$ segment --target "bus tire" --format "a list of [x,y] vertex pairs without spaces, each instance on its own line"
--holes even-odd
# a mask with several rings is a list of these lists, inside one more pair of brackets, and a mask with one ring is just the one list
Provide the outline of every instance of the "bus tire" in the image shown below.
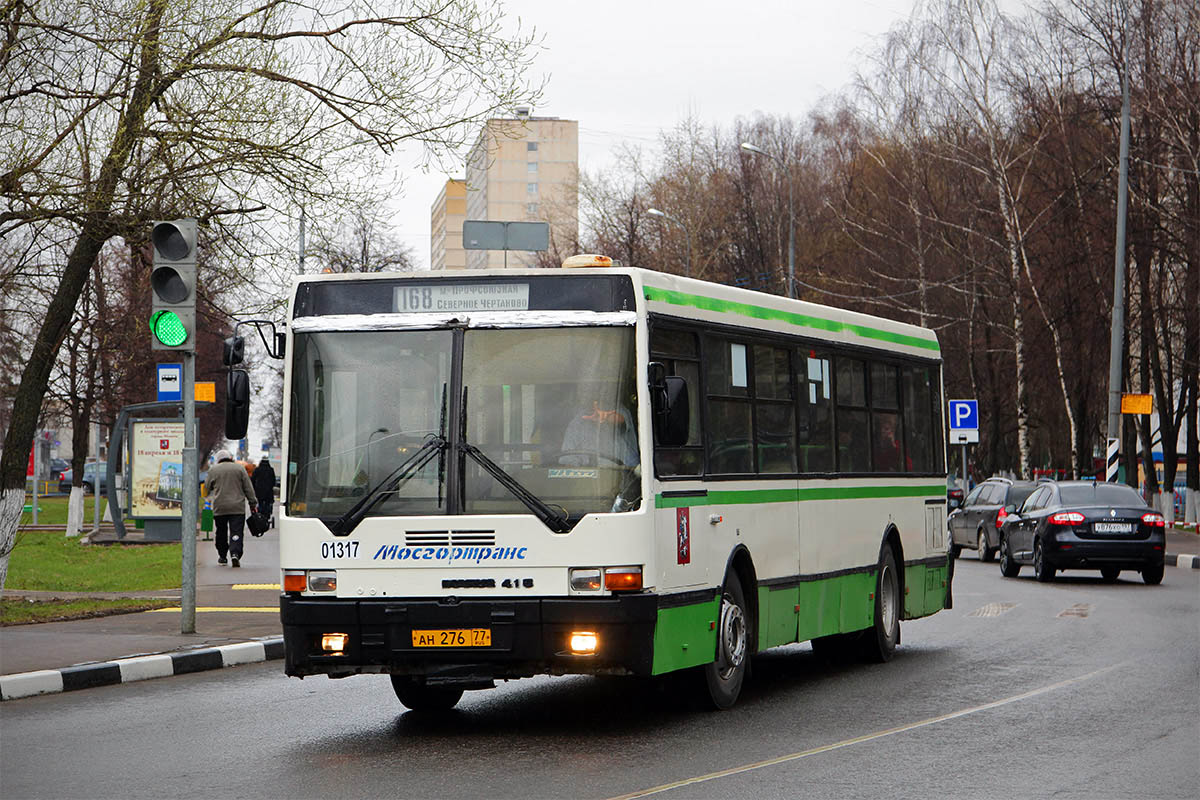
[[727,574],[724,584],[717,627],[716,660],[702,668],[711,706],[718,710],[729,709],[736,702],[745,679],[749,658],[749,630],[747,606],[741,583],[736,573],[731,571]]
[[442,711],[452,709],[463,696],[463,689],[450,687],[430,687],[422,680],[402,675],[391,675],[392,688],[401,704],[414,711]]
[[901,598],[900,588],[900,580],[894,552],[890,546],[886,544],[882,548],[877,572],[874,605],[874,626],[865,631],[862,640],[862,652],[865,659],[872,662],[883,663],[891,660],[893,656],[900,637],[899,623]]

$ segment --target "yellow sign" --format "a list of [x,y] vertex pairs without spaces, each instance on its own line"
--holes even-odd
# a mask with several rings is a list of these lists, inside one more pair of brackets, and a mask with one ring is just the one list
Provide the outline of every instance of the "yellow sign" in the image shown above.
[[215,382],[196,382],[194,385],[194,399],[199,402],[208,402],[215,403]]
[[1148,415],[1152,413],[1152,394],[1138,394],[1124,393],[1121,399],[1121,414]]

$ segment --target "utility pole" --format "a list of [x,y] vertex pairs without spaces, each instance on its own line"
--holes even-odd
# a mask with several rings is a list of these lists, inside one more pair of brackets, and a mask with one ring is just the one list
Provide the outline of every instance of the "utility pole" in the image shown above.
[[1122,355],[1124,343],[1125,311],[1125,272],[1126,226],[1128,187],[1128,165],[1130,126],[1130,93],[1128,79],[1128,66],[1125,62],[1122,73],[1122,108],[1119,159],[1119,172],[1115,264],[1110,350],[1107,445],[1106,452],[1106,481],[1113,482],[1117,481],[1121,433]]

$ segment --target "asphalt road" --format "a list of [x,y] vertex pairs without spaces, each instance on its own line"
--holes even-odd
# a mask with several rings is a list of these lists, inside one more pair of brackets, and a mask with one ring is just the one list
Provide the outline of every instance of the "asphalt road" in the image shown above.
[[7,800],[29,797],[194,797],[611,798],[615,797],[708,798],[744,797],[1196,798],[1200,788],[1200,571],[1170,568],[1161,587],[1145,587],[1134,573],[1109,586],[1087,573],[1071,572],[1052,585],[1037,584],[1027,569],[1019,579],[1001,579],[997,566],[965,557],[957,562],[955,610],[902,625],[902,647],[890,665],[826,665],[805,644],[772,651],[756,659],[753,678],[735,709],[720,714],[691,710],[674,684],[577,677],[529,679],[466,695],[453,713],[429,716],[404,711],[384,677],[287,679],[276,662],[9,702],[0,706],[0,795]]

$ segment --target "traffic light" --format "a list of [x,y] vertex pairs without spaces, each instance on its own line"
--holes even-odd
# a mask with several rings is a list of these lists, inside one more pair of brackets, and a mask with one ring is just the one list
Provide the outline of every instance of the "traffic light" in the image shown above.
[[152,350],[194,351],[196,335],[196,274],[197,228],[195,218],[154,222],[152,227],[153,265],[151,274],[152,306],[149,324],[152,334]]

